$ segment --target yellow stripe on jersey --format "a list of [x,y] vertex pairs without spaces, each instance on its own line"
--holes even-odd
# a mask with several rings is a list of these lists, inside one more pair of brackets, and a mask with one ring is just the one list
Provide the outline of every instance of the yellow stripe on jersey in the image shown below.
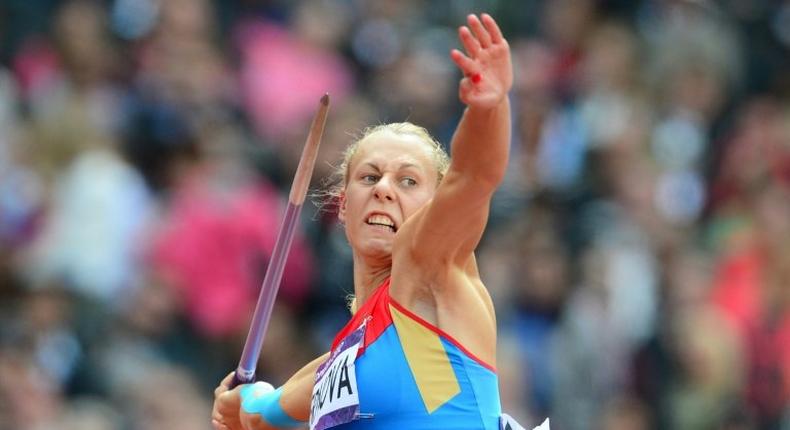
[[409,317],[390,305],[391,315],[408,364],[415,379],[416,384],[428,413],[432,413],[441,406],[461,392],[457,378],[438,334]]

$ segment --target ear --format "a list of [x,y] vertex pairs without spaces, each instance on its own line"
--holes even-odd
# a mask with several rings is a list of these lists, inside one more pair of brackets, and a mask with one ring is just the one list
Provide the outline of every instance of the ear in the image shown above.
[[338,207],[338,218],[341,224],[345,224],[346,218],[346,199],[345,194],[346,193],[342,192],[341,193],[338,197],[339,202]]

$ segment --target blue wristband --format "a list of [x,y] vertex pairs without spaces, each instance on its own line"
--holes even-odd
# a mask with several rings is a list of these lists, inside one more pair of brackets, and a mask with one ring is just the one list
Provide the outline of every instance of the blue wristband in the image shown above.
[[259,414],[270,424],[277,427],[285,428],[301,426],[303,422],[294,419],[285,412],[280,405],[280,399],[282,395],[282,387],[257,397],[254,392],[256,388],[254,383],[243,387],[240,391],[242,409],[247,413],[252,414]]

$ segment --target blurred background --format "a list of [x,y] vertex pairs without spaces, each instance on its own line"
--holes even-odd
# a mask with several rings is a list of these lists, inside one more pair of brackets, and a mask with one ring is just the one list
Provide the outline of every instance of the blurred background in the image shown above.
[[[272,249],[290,181],[319,97],[329,91],[333,103],[314,179],[318,191],[343,150],[366,125],[407,120],[423,125],[446,145],[463,110],[457,98],[459,75],[448,56],[466,13],[488,11],[496,17],[511,45],[515,68],[512,156],[507,179],[494,198],[490,224],[478,252],[481,273],[497,305],[500,343],[498,361],[503,407],[527,426],[549,416],[558,430],[725,429],[790,429],[790,1],[556,0],[314,0],[1,0],[0,5],[0,430],[208,430],[213,387],[237,364],[251,311]],[[309,205],[289,260],[258,374],[275,385],[329,346],[335,332],[347,321],[346,296],[353,291],[350,252],[334,214]]]

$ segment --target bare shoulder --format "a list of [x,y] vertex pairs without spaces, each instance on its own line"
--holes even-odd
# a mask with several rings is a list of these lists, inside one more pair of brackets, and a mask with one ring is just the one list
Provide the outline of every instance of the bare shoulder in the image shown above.
[[393,252],[392,275],[390,290],[391,298],[414,314],[448,334],[476,356],[489,363],[495,363],[496,337],[496,321],[494,307],[489,294],[479,275],[474,255],[470,254],[464,265],[458,265],[451,262],[441,265],[426,266],[414,259],[414,254],[405,249],[394,247]]

